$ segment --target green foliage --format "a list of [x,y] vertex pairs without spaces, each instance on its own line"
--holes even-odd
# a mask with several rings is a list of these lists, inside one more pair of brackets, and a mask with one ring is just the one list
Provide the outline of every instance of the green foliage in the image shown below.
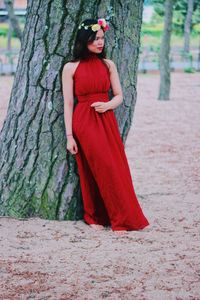
[[[184,23],[187,12],[187,0],[174,0],[173,19],[173,23],[172,27],[173,31],[177,34],[182,34],[184,30]],[[165,0],[152,0],[148,2],[153,5],[155,12],[153,19],[154,20],[159,16],[163,18],[164,14],[164,4]],[[200,2],[199,0],[195,0],[194,5],[194,9],[192,21],[192,28],[191,28],[193,31],[194,26],[200,23]]]
[[0,36],[6,37],[7,36],[8,28],[8,24],[4,23],[0,23]]
[[200,34],[200,24],[196,25],[195,25],[193,29],[194,30],[194,34]]
[[189,68],[185,68],[184,71],[186,73],[195,73],[195,69],[192,67],[187,67]]
[[160,37],[162,35],[163,31],[163,24],[161,23],[156,25],[152,24],[142,24],[142,34],[145,35],[151,35],[156,37]]
[[199,1],[199,5],[198,7],[193,13],[193,19],[192,17],[193,22],[192,29],[195,31],[193,32],[200,33],[200,3]]
[[[7,36],[9,29],[8,23],[0,23],[0,37],[7,37]],[[11,31],[11,36],[15,38],[16,36],[15,32],[12,30]],[[20,25],[22,32],[24,27],[24,24],[21,23]]]
[[[161,22],[156,23],[158,24],[148,23],[144,23],[142,24],[141,33],[141,43],[140,52],[144,51],[143,50],[143,47],[148,48],[149,51],[158,52],[160,47],[162,34],[160,34],[160,32],[162,33],[163,23]],[[183,34],[177,34],[176,32],[172,31],[171,40],[171,46],[174,47],[182,47],[183,45]],[[198,47],[199,45],[199,40],[198,35],[200,32],[200,24],[196,25],[190,37],[190,40],[191,46]]]
[[0,36],[6,37],[7,35],[8,30],[5,28],[0,28]]

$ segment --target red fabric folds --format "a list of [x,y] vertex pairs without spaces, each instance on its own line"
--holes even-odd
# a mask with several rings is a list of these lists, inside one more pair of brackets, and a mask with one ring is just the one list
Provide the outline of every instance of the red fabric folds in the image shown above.
[[72,125],[73,134],[78,146],[78,152],[75,156],[78,168],[84,209],[84,219],[87,224],[93,224],[110,225],[113,230],[140,230],[150,224],[143,213],[135,193],[130,171],[123,143],[120,134],[117,121],[113,110],[109,110],[103,113],[96,112],[94,108],[90,106],[93,102],[102,101],[106,102],[109,101],[108,92],[111,84],[108,69],[96,55],[92,55],[89,60],[82,60],[79,64],[74,75],[74,93],[79,100],[73,112]]

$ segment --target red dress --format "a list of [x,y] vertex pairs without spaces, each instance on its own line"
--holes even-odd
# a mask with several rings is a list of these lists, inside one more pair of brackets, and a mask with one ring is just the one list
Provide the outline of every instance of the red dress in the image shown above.
[[101,101],[105,102],[109,101],[108,92],[111,86],[110,81],[109,70],[98,57],[96,54],[91,54],[88,60],[81,60],[76,69],[74,75],[74,93],[78,100],[73,113],[72,122],[72,131],[79,151],[75,155],[77,163],[83,201],[84,215],[84,221],[88,224],[100,224],[106,226],[110,225],[112,230],[137,230],[145,228],[149,223],[143,213],[136,196],[132,182],[131,175],[117,121],[113,110],[111,109],[103,113],[96,112],[94,107],[89,106],[94,102]]

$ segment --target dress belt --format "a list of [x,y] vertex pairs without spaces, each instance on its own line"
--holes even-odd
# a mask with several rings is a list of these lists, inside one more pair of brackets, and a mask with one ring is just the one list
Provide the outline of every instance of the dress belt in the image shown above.
[[106,93],[96,93],[84,95],[78,95],[77,97],[78,103],[82,103],[94,101],[95,102],[105,102],[109,101],[109,97],[108,93],[104,92]]

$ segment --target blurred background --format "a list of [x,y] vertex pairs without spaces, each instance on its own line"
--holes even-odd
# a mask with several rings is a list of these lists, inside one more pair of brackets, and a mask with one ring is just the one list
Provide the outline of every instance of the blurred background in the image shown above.
[[[16,33],[16,31],[12,29],[11,20],[11,15],[10,17],[6,8],[6,1],[0,0],[0,75],[8,74],[12,74],[16,71],[16,67],[20,48],[20,40]],[[14,14],[22,33],[24,28],[26,11],[27,1],[23,0],[14,0],[13,3]]]
[[[186,72],[194,72],[200,70],[200,0],[194,0],[190,36],[190,42],[189,51],[184,51],[184,28],[186,19],[188,3],[190,1],[184,0],[175,0],[176,4],[173,9],[173,18],[170,55],[170,63],[171,71],[176,71],[180,70]],[[25,0],[17,0],[13,1],[13,20],[11,20],[12,16],[12,9],[9,14],[6,5],[6,1],[0,0],[0,75],[11,74],[15,73],[20,47],[20,35],[23,31],[25,20],[27,1]],[[140,72],[155,72],[159,70],[159,54],[164,25],[164,0],[149,0],[144,1],[143,20],[141,34],[141,41],[139,65],[138,68]],[[16,26],[16,30],[11,29],[13,24]],[[14,19],[15,16],[18,24],[14,23]]]

